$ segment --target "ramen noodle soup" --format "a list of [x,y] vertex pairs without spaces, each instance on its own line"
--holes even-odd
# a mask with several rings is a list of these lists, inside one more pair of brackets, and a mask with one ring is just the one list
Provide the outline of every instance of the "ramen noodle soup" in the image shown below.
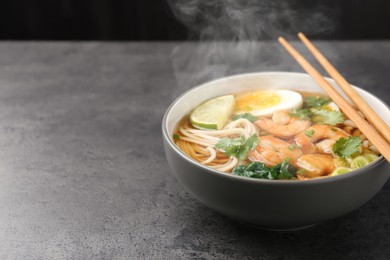
[[324,94],[300,92],[289,90],[255,90],[238,94],[216,97],[198,105],[193,111],[178,123],[173,138],[177,146],[187,155],[201,164],[216,170],[240,176],[274,180],[304,180],[328,176],[340,175],[365,166],[379,158],[379,152],[360,131],[351,120],[347,118],[333,101]]

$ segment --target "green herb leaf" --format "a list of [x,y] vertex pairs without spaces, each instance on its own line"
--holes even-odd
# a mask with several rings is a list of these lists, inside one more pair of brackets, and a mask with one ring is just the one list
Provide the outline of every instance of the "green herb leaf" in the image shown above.
[[311,114],[312,114],[310,110],[311,109],[295,109],[288,115],[295,117],[299,117],[301,119],[310,119]]
[[238,138],[233,138],[235,139],[227,138],[221,138],[217,144],[216,143],[216,148],[222,150],[229,156],[233,157],[237,157],[238,154],[244,141],[244,137],[240,137]]
[[180,139],[180,136],[176,134],[173,134],[173,139],[178,140]]
[[244,118],[250,121],[251,122],[255,122],[257,119],[257,117],[256,117],[250,113],[243,113],[245,114],[240,114],[233,116],[233,119],[234,121],[239,119]]
[[351,136],[347,138],[341,138],[336,141],[333,145],[332,149],[334,154],[341,157],[345,158],[348,157],[352,157],[352,155],[359,153],[360,147],[362,144],[360,137],[357,137]]
[[258,142],[258,138],[256,134],[253,134],[253,135],[246,139],[242,136],[237,138],[221,138],[217,144],[216,143],[216,148],[224,151],[226,155],[233,157],[235,157],[243,161],[246,157],[248,152],[252,150],[257,146]]
[[323,124],[336,125],[343,122],[345,119],[342,114],[341,112],[333,110],[315,109],[311,109],[306,108],[302,109],[295,110],[289,115],[292,116],[298,117],[301,119],[311,119],[313,122]]
[[244,160],[246,157],[248,152],[254,149],[258,144],[258,138],[256,134],[253,135],[246,139],[244,143],[239,152],[238,157],[239,159]]
[[283,161],[283,162],[275,166],[274,166],[279,174],[278,173],[277,179],[290,179],[296,176],[297,169],[291,164],[286,161]]
[[314,135],[315,131],[313,130],[308,130],[310,131],[305,130],[304,132],[306,136],[310,137],[310,138]]
[[331,99],[329,98],[320,97],[316,97],[310,96],[312,97],[306,97],[304,100],[304,108],[308,108],[319,107],[323,106],[331,102]]
[[232,174],[240,176],[255,178],[266,179],[274,179],[275,177],[270,171],[268,167],[264,164],[259,162],[253,162],[247,165],[243,165],[237,166],[233,169]]
[[296,173],[297,171],[295,167],[286,161],[279,164],[272,167],[268,167],[264,164],[260,162],[252,162],[247,165],[241,165],[237,166],[233,169],[232,174],[242,176],[254,178],[267,179],[273,180],[274,179],[290,179],[296,177]]
[[345,119],[342,114],[341,112],[333,110],[327,110],[311,109],[312,115],[312,120],[316,123],[326,124],[331,125],[336,125],[343,122]]

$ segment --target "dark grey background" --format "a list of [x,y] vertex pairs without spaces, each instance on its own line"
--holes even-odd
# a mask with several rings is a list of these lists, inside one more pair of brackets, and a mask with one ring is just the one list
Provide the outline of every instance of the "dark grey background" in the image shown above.
[[[187,28],[175,18],[168,2],[173,3],[179,0],[50,0],[3,0],[0,5],[0,39],[69,40],[116,40],[149,41],[198,39],[199,32]],[[290,7],[295,10],[310,10],[311,13],[325,10],[324,14],[334,23],[333,30],[325,32],[309,32],[308,37],[320,39],[390,39],[390,2],[386,0],[375,0],[371,1],[361,0],[280,0],[276,1],[266,0],[257,0],[259,4],[266,1],[275,3],[288,2]],[[307,21],[307,16],[301,16],[298,22]],[[252,0],[242,0],[241,2],[257,2]],[[226,0],[215,0],[220,3]]]

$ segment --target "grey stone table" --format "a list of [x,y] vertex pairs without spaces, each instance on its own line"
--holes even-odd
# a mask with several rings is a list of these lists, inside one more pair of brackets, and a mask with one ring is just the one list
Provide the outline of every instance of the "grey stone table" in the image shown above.
[[[390,259],[390,187],[389,183],[366,205],[338,219],[328,221],[298,232],[282,233],[250,229],[203,206],[185,192],[171,174],[163,152],[161,134],[161,121],[164,111],[175,98],[193,84],[216,77],[247,71],[301,71],[294,61],[275,44],[264,43],[222,47],[218,45],[201,46],[191,43],[33,43],[3,42],[0,46],[0,259],[322,259]],[[378,42],[318,42],[319,46],[351,82],[368,90],[390,104],[390,41]]]

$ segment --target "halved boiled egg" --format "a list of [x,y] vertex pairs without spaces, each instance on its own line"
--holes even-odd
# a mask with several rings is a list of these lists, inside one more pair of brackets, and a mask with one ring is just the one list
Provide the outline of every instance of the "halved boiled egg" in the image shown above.
[[264,91],[257,91],[236,95],[236,101],[235,114],[250,113],[256,116],[267,116],[271,115],[275,112],[281,110],[290,110],[301,107],[303,103],[303,100],[301,94],[297,92],[289,90],[268,90]]

